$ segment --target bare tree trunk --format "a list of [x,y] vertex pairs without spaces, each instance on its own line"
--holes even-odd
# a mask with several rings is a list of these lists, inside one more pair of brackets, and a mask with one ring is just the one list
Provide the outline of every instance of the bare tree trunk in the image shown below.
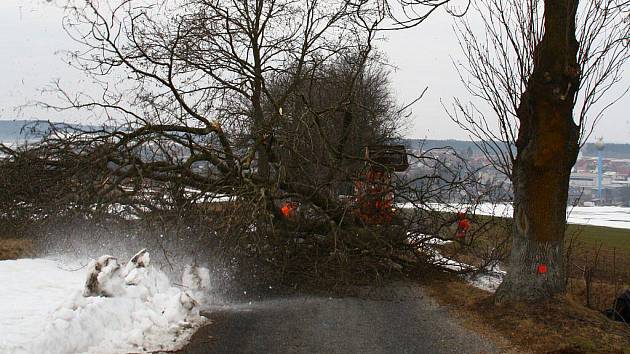
[[545,17],[545,33],[534,53],[534,69],[520,102],[518,113],[520,125],[517,143],[517,156],[513,166],[514,214],[513,242],[508,273],[497,293],[497,301],[512,299],[532,301],[548,298],[565,291],[564,241],[566,221],[566,207],[570,174],[579,150],[579,129],[573,119],[574,100],[580,77],[579,67],[576,59],[578,48],[575,32],[575,20],[578,0],[546,0],[544,5]]

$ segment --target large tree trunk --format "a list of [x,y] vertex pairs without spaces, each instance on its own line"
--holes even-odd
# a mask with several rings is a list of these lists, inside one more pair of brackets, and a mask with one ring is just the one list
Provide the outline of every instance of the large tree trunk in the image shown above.
[[566,208],[570,173],[577,157],[579,146],[579,130],[573,119],[574,98],[579,81],[579,67],[576,60],[578,45],[575,35],[575,19],[578,0],[546,0],[544,5],[545,17],[545,33],[534,53],[534,71],[521,98],[518,114],[520,125],[517,143],[517,156],[513,168],[514,211],[513,243],[507,276],[497,292],[497,301],[512,299],[534,301],[547,298],[565,291],[564,238],[566,222]]

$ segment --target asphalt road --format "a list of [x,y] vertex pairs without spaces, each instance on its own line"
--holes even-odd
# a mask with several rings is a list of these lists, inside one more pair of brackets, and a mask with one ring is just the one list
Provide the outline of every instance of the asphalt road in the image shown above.
[[278,298],[248,303],[215,307],[205,314],[213,323],[200,329],[182,353],[402,353],[486,353],[503,352],[494,344],[478,334],[466,329],[443,308],[425,294],[419,286],[398,286],[366,291],[359,297],[336,298],[316,297],[300,297]]

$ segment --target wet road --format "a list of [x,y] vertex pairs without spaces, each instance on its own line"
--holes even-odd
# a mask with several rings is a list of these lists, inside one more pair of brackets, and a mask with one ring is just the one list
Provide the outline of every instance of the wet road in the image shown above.
[[446,309],[427,296],[421,288],[414,286],[396,286],[396,287],[367,291],[357,298],[296,297],[271,299],[262,301],[214,308],[206,314],[213,323],[197,331],[191,342],[182,352],[194,354],[199,353],[484,353],[503,352],[493,343],[479,335],[466,329],[455,319],[449,316]]

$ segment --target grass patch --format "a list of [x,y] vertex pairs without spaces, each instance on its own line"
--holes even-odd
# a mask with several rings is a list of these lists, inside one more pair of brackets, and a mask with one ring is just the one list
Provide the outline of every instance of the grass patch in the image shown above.
[[[567,239],[573,236],[586,247],[591,248],[598,248],[602,243],[602,248],[609,249],[615,249],[623,253],[630,253],[630,229],[615,228],[602,226],[572,224],[568,224],[566,234]],[[510,228],[511,218],[496,217],[481,215],[476,215],[473,220],[473,227],[477,224],[489,223],[491,225],[486,232],[491,233],[511,232]],[[495,222],[490,222],[493,218]]]
[[597,248],[601,243],[603,248],[612,249],[616,249],[622,252],[630,253],[630,229],[624,229],[598,226],[569,224],[567,231],[567,237],[571,237],[572,235],[576,235],[576,240],[583,243],[585,247]]
[[[605,248],[615,248],[621,251],[630,252],[630,229],[617,228],[601,226],[574,224],[568,224],[566,236],[576,235],[577,239],[588,246],[598,246],[601,242]],[[484,231],[490,233],[501,233],[510,232],[510,226],[512,219],[503,217],[483,215],[473,215],[471,219],[473,229],[481,225],[487,224],[488,227]],[[441,215],[440,220],[453,220],[453,226],[449,229],[454,235],[456,217],[455,214],[446,212],[437,212]]]

